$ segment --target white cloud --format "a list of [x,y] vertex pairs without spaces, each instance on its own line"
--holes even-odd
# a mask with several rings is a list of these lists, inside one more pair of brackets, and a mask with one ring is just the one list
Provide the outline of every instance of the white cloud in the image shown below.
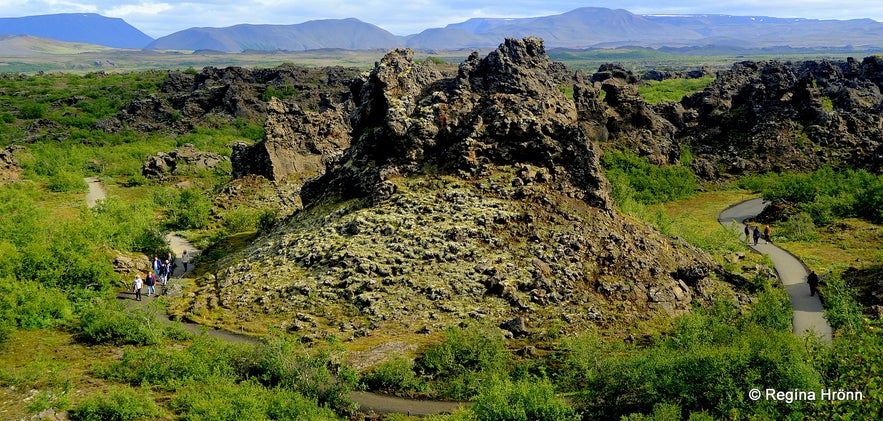
[[157,15],[163,12],[168,11],[173,9],[173,6],[167,3],[143,3],[139,4],[122,5],[108,9],[103,13],[108,16],[125,18],[131,16],[150,16]]
[[98,13],[106,16],[119,17],[153,37],[159,37],[193,27],[224,27],[242,23],[259,24],[294,24],[317,19],[337,19],[353,17],[378,26],[399,35],[414,34],[428,28],[439,27],[477,17],[524,17],[556,14],[587,6],[623,9],[639,14],[684,13],[701,14],[762,15],[777,17],[800,17],[821,19],[869,18],[883,21],[883,4],[861,0],[842,0],[835,2],[828,0],[726,0],[711,2],[704,0],[595,0],[589,4],[584,0],[299,0],[52,0],[0,0],[0,16],[22,16],[57,13]]

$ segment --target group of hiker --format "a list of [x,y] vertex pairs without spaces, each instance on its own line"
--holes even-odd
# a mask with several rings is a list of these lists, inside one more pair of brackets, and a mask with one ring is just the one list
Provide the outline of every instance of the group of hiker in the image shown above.
[[750,243],[753,237],[753,245],[758,245],[761,236],[767,244],[771,244],[771,230],[769,225],[765,225],[762,234],[759,226],[754,226],[753,229],[750,225],[746,223],[744,228],[744,232],[746,237],[746,242]]
[[[746,242],[751,243],[752,239],[754,245],[758,245],[761,236],[767,244],[771,244],[771,237],[770,239],[771,231],[769,225],[765,225],[762,232],[758,226],[753,227],[746,222],[744,228],[744,233],[746,238]],[[818,291],[818,286],[820,282],[820,278],[814,271],[810,271],[807,277],[807,282],[810,289],[810,296],[814,296]]]
[[[141,301],[142,297],[142,287],[147,286],[147,297],[151,296],[156,293],[155,286],[159,282],[164,289],[173,273],[176,265],[174,255],[170,251],[167,257],[164,261],[155,255],[151,264],[151,269],[142,280],[140,272],[136,275],[132,285],[136,300]],[[186,250],[185,255],[181,260],[183,262],[186,273],[187,267],[187,263],[184,259],[186,256]]]

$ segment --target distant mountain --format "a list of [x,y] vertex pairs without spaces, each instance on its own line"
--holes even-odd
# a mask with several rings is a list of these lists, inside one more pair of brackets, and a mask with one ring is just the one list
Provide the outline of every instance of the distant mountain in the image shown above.
[[705,15],[637,15],[622,9],[584,7],[557,15],[523,18],[477,18],[439,28],[431,28],[409,36],[397,36],[377,26],[353,18],[318,20],[289,25],[262,25],[244,24],[221,28],[202,27],[183,30],[154,40],[123,21],[94,14],[62,14],[0,19],[0,34],[25,34],[64,41],[83,42],[113,47],[167,50],[210,50],[236,53],[248,50],[282,51],[300,51],[321,49],[384,50],[406,46],[414,49],[443,50],[494,48],[505,38],[542,37],[547,48],[581,49],[627,47],[662,48],[706,48],[715,47],[752,49],[776,47],[811,48],[883,48],[883,23],[869,19],[847,20],[825,20],[755,16]]
[[[532,18],[510,19],[474,19],[458,24],[449,25],[445,28],[432,30],[434,37],[445,37],[463,31],[469,31],[472,35],[471,46],[490,47],[497,44],[506,37],[516,37],[537,36],[543,38],[548,48],[585,48],[604,44],[617,43],[623,45],[657,46],[662,45],[682,45],[691,41],[701,39],[702,35],[692,30],[664,23],[658,23],[621,9],[616,10],[604,8],[587,7],[573,10],[564,14]],[[433,43],[433,38],[424,36],[425,32],[408,38],[407,46],[415,49],[432,48],[441,48],[436,45],[427,45],[427,39]],[[457,48],[464,48],[468,45],[458,45]]]
[[0,18],[0,34],[19,35],[28,35],[68,42],[74,42],[94,44],[117,48],[143,48],[154,39],[119,18],[110,18],[90,13],[77,13],[75,14],[56,14],[9,18]]
[[779,46],[802,47],[829,47],[860,46],[883,47],[883,23],[870,19],[838,20],[825,20],[794,18],[780,18],[759,16],[699,15],[647,15],[646,19],[657,23],[676,26],[702,34],[704,46],[714,44],[716,40],[728,40],[729,44],[753,48]]
[[395,48],[404,44],[402,39],[376,26],[353,18],[343,19],[316,20],[294,25],[255,25],[245,24],[222,28],[190,28],[158,39],[147,46],[148,49],[192,50],[214,50],[228,52],[239,52],[247,50],[275,50],[298,51],[331,48],[355,50],[382,49]]

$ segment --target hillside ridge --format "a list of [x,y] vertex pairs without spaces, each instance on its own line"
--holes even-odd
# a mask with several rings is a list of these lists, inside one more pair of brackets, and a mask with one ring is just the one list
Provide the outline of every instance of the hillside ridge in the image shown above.
[[560,14],[517,19],[476,18],[438,28],[429,28],[416,34],[398,36],[372,24],[355,19],[322,19],[287,25],[258,25],[245,23],[226,27],[195,27],[182,30],[154,40],[122,21],[93,14],[62,14],[0,19],[0,34],[26,34],[66,41],[86,42],[113,47],[173,50],[210,50],[236,53],[246,51],[301,51],[331,48],[363,50],[400,48],[449,50],[472,49],[493,49],[502,38],[536,36],[546,39],[548,48],[586,49],[631,46],[650,48],[663,48],[722,46],[744,48],[790,47],[795,48],[862,48],[883,46],[883,24],[869,19],[835,20],[718,15],[640,15],[621,9],[582,7]]

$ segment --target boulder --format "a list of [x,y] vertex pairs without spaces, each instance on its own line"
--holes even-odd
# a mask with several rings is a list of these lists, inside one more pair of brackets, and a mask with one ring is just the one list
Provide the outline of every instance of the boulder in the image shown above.
[[249,174],[260,175],[270,180],[279,181],[289,178],[311,178],[324,174],[326,164],[336,159],[349,144],[349,124],[344,106],[337,108],[326,108],[323,112],[304,110],[295,103],[286,103],[273,97],[268,104],[268,114],[265,126],[266,139],[253,145],[243,142],[234,143],[232,156],[233,176],[239,178]]
[[142,166],[142,175],[147,178],[163,179],[169,176],[195,171],[207,169],[215,169],[219,167],[221,163],[227,161],[228,158],[214,153],[198,151],[193,144],[186,144],[181,147],[167,153],[161,152],[153,156],[148,157]]
[[527,164],[543,168],[551,175],[555,184],[599,208],[610,211],[607,183],[600,170],[598,148],[575,123],[578,119],[580,102],[570,100],[559,89],[559,82],[548,77],[559,67],[550,63],[541,39],[528,37],[524,39],[508,39],[482,60],[476,52],[461,64],[456,77],[447,77],[429,62],[415,63],[411,49],[399,49],[389,52],[362,81],[354,83],[353,90],[356,103],[352,119],[352,146],[319,178],[306,183],[300,192],[305,204],[325,194],[336,192],[346,196],[370,196],[379,201],[393,193],[386,178],[417,173],[427,166],[437,166],[446,171],[468,175],[480,175],[487,165],[504,165]]
[[21,169],[18,161],[15,156],[15,151],[23,149],[25,148],[22,146],[12,144],[0,151],[0,180],[13,180],[18,179],[21,173]]

